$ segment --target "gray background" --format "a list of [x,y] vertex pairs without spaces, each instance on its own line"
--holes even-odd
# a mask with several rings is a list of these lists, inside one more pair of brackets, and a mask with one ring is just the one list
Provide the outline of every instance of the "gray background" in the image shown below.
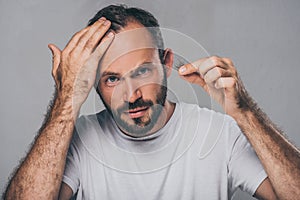
[[[300,138],[297,126],[300,122],[300,114],[298,106],[300,99],[300,94],[297,88],[299,83],[300,34],[300,1],[295,0],[283,1],[278,0],[258,1],[244,1],[236,0],[224,1],[220,0],[204,1],[195,0],[175,1],[165,1],[153,0],[151,1],[122,1],[129,5],[141,7],[153,13],[159,20],[162,27],[173,29],[188,35],[204,46],[210,54],[223,56],[232,58],[249,92],[274,122],[278,124],[295,144],[299,146]],[[87,22],[96,12],[100,8],[111,3],[111,1],[81,0],[52,1],[38,0],[0,0],[0,7],[0,61],[1,71],[0,75],[1,101],[0,108],[1,112],[0,129],[1,138],[0,143],[0,187],[2,191],[9,175],[26,152],[42,122],[49,100],[52,95],[54,82],[51,77],[51,55],[46,45],[51,42],[63,48],[73,33],[85,26]],[[240,192],[235,199],[252,199]],[[90,111],[94,111],[93,107]]]

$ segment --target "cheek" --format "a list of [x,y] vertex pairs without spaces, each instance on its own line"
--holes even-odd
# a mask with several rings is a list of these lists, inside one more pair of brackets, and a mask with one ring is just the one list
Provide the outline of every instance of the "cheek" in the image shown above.
[[140,90],[142,93],[143,99],[149,99],[153,100],[156,99],[158,93],[160,92],[161,84],[157,84],[151,83],[153,84],[144,85],[144,86],[140,88]]
[[148,99],[155,100],[157,96],[158,93],[160,93],[163,82],[163,75],[156,73],[156,74],[148,79],[144,79],[141,87],[139,87],[139,89],[142,93],[143,99]]
[[162,83],[163,83],[164,75],[162,71],[155,70],[150,76],[141,78],[140,83],[140,85],[145,86],[149,88],[160,88]]
[[101,94],[102,98],[105,102],[106,104],[111,105],[111,103],[112,91],[109,89],[105,87],[104,87],[100,84],[98,87],[99,90]]
[[118,87],[101,87],[100,85],[100,89],[101,91],[102,97],[106,104],[108,105],[113,109],[115,109],[119,107],[122,103],[122,92],[119,92],[121,91],[116,88]]

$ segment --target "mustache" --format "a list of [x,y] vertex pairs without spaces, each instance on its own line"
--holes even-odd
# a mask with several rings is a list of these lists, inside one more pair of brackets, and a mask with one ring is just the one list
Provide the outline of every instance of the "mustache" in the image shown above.
[[127,102],[129,103],[124,103],[121,107],[117,109],[117,112],[120,114],[131,109],[134,109],[140,107],[149,107],[154,105],[154,103],[150,100],[144,100],[141,98],[138,99],[134,102],[133,103]]

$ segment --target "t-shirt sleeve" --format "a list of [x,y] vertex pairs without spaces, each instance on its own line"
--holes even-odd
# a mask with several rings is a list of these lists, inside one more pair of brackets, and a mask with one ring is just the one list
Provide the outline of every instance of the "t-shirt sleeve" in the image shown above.
[[235,122],[231,127],[231,133],[233,137],[235,137],[231,145],[229,161],[228,165],[229,179],[229,187],[232,193],[236,192],[237,187],[251,195],[254,195],[256,191],[259,186],[267,176],[261,163],[251,145],[247,139],[236,124]]
[[73,196],[77,191],[80,183],[79,180],[80,175],[79,162],[79,158],[78,151],[76,146],[76,142],[78,138],[76,131],[75,130],[72,140],[71,144],[68,151],[65,168],[63,177],[62,181],[68,185],[72,190],[73,192]]

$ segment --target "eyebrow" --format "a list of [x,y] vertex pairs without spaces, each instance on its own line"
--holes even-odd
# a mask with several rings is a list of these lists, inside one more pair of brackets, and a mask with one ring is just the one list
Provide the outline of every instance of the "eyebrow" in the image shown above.
[[[141,64],[137,67],[129,72],[131,75],[133,74],[138,70],[143,67],[145,67],[145,65],[149,64],[153,64],[153,66],[156,64],[150,61],[149,62],[145,62]],[[116,72],[106,71],[101,75],[101,77],[110,76],[121,76],[121,74]]]
[[113,72],[107,71],[103,72],[104,73],[100,76],[102,77],[107,76],[120,76],[120,73]]

